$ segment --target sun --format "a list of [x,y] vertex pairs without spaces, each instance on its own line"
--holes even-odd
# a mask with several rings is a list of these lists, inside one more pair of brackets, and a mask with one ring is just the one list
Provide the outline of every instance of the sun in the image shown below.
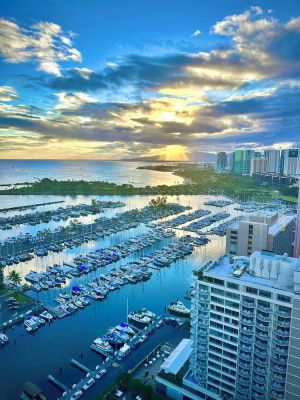
[[187,152],[187,148],[185,146],[179,145],[169,145],[159,150],[161,151],[160,152],[160,160],[163,161],[184,161],[188,160]]

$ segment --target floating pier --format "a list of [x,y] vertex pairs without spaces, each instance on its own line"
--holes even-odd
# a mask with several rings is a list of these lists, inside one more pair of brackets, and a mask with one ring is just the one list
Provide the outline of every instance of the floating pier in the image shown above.
[[57,379],[51,375],[48,375],[48,380],[57,387],[64,392],[68,392],[69,390],[69,388]]
[[91,371],[90,369],[85,366],[81,363],[74,359],[71,359],[71,363],[81,370],[86,373],[90,373]]

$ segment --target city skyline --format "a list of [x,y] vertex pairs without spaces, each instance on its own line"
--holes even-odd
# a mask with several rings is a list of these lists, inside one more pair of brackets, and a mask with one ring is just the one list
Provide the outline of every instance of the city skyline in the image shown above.
[[159,156],[164,160],[187,160],[196,152],[232,151],[238,148],[262,150],[269,148],[279,149],[299,147],[300,128],[299,111],[299,58],[300,24],[298,1],[251,2],[247,1],[225,2],[220,8],[216,1],[207,5],[196,2],[166,1],[163,5],[156,1],[99,2],[91,1],[78,3],[47,1],[45,8],[33,0],[20,4],[14,0],[2,6],[0,36],[1,71],[0,90],[0,158],[87,159],[118,159],[147,156]]

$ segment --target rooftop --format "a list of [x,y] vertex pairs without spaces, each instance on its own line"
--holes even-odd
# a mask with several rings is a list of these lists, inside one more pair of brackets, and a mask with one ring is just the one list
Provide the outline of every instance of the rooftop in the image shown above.
[[[242,281],[250,284],[264,286],[281,290],[294,291],[294,287],[293,276],[286,271],[285,280],[274,279],[268,277],[255,275],[256,271],[250,270],[250,257],[224,256],[210,264],[205,270],[204,275],[214,277],[220,279],[228,279],[235,280],[238,282]],[[300,260],[290,257],[277,255],[271,252],[265,251],[253,253],[252,257],[258,257],[267,261],[272,260],[276,265],[280,262],[282,262],[286,265],[290,265],[290,269],[296,271],[300,271]],[[283,275],[285,275],[285,270],[282,270]]]

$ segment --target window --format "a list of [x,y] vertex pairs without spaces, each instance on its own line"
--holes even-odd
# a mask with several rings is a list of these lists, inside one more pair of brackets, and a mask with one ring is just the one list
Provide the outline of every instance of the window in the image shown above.
[[227,282],[227,287],[232,289],[239,290],[239,285],[235,283],[229,282]]
[[271,292],[270,292],[263,290],[259,290],[259,295],[265,297],[271,298],[272,297]]
[[291,298],[287,296],[279,294],[277,296],[277,300],[284,302],[290,303],[291,302]]
[[258,294],[258,290],[252,287],[246,287],[246,291],[247,293],[256,294],[257,295]]

